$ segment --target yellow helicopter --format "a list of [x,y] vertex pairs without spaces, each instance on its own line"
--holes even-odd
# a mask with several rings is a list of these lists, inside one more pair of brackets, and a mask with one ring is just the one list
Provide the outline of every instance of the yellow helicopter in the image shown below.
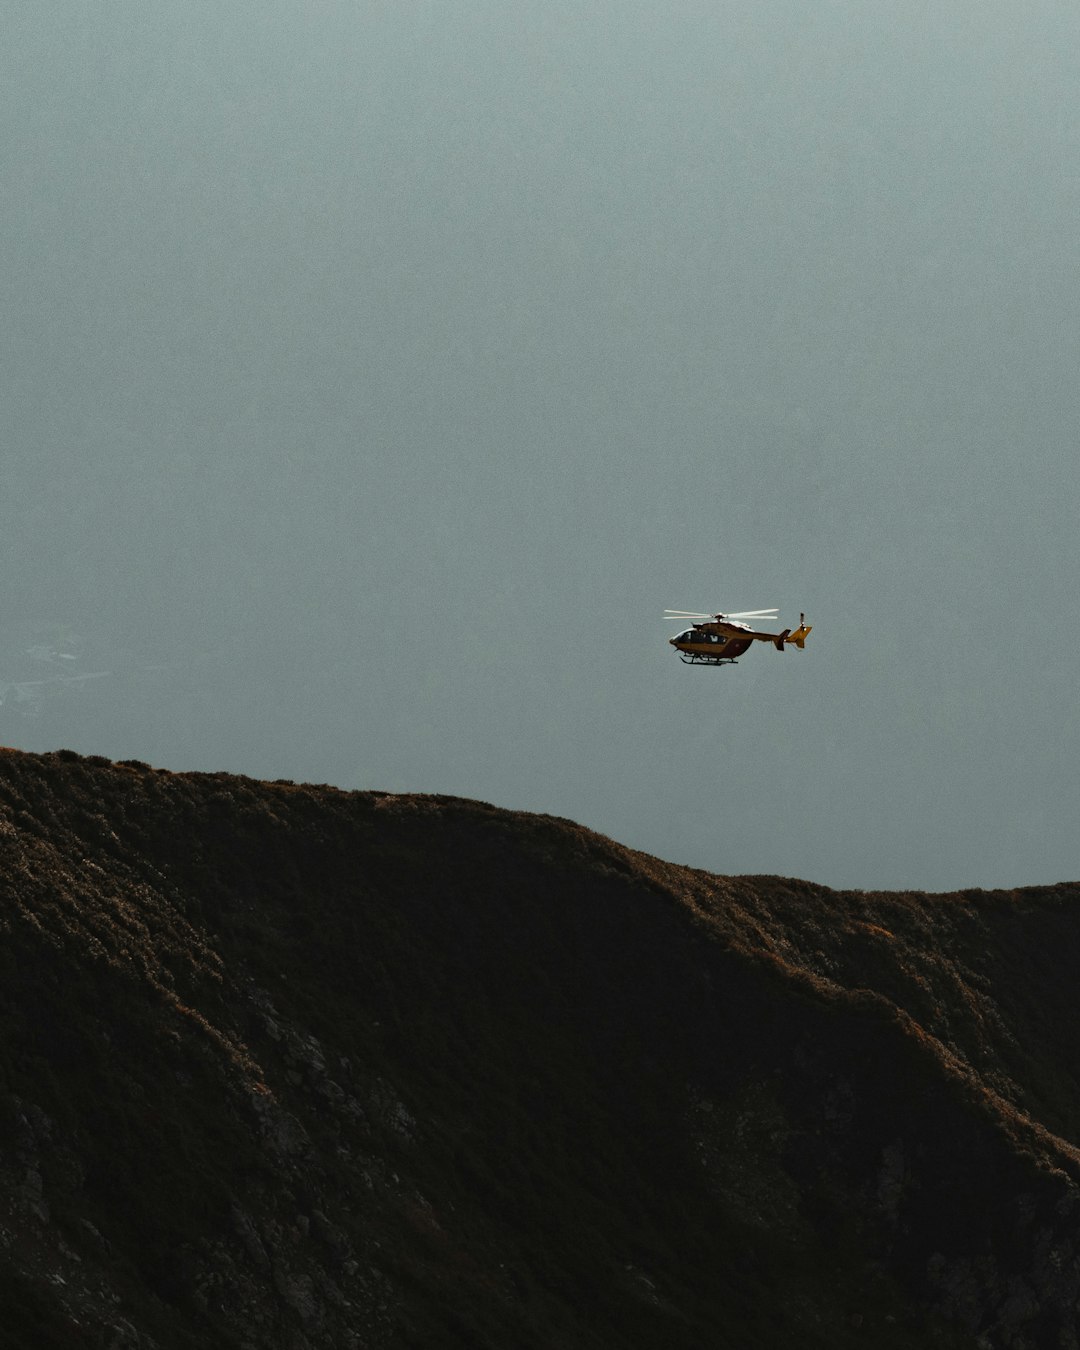
[[802,651],[812,627],[805,623],[805,614],[800,614],[799,626],[793,631],[789,628],[777,633],[759,631],[745,621],[774,622],[778,609],[762,610],[710,615],[671,610],[664,610],[665,621],[683,624],[690,622],[691,626],[669,639],[684,663],[716,666],[732,664],[757,641],[770,642],[781,652],[789,643]]

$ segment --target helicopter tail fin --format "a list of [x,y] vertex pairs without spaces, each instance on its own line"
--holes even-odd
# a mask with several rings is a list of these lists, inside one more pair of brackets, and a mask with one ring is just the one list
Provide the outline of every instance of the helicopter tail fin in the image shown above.
[[789,637],[791,630],[786,628],[783,632],[773,638],[774,643],[778,651],[783,651],[786,642],[791,639]]
[[811,631],[812,626],[801,623],[798,629],[787,638],[787,641],[793,644],[800,649],[804,649],[805,645],[805,640]]

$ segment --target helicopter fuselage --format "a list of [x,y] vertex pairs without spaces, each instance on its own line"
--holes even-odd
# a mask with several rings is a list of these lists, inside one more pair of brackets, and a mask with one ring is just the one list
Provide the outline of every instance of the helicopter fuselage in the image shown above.
[[716,665],[732,663],[749,649],[754,639],[750,636],[734,636],[728,633],[718,631],[718,625],[701,624],[694,627],[668,640],[685,663]]

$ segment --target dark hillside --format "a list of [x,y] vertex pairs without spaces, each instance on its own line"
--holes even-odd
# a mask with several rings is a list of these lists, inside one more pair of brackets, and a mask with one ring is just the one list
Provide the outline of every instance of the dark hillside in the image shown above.
[[839,894],[790,879],[716,877],[661,863],[561,820],[506,812],[478,803],[155,771],[142,764],[4,752],[0,764],[0,1280],[5,1346],[273,1350],[424,1346],[604,1350],[616,1347],[1078,1347],[1080,1292],[1080,1057],[1073,1034],[1080,1006],[1079,887],[944,896]]

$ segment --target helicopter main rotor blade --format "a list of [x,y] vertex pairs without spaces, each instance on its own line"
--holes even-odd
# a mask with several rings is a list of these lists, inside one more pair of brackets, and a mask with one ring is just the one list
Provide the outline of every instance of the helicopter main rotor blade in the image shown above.
[[752,619],[771,619],[779,614],[778,608],[747,611],[711,613],[674,610],[664,610],[664,620],[679,621],[725,619],[733,620]]

